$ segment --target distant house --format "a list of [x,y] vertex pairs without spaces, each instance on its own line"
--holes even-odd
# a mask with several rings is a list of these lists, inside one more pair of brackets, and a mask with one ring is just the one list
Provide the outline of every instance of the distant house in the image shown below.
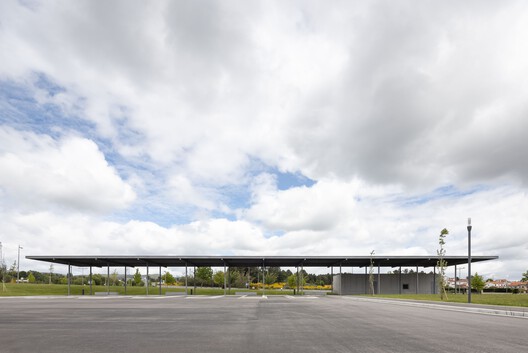
[[511,282],[506,279],[497,279],[499,280],[495,280],[486,282],[485,287],[485,288],[489,289],[492,288],[508,288],[512,287],[510,285]]
[[447,284],[448,288],[450,288],[454,289],[455,287],[461,289],[467,289],[467,279],[463,279],[459,278],[458,279],[452,278],[448,278],[447,280]]
[[521,292],[528,292],[528,282],[518,281],[512,281],[514,282],[510,282],[510,288],[514,289],[518,289]]

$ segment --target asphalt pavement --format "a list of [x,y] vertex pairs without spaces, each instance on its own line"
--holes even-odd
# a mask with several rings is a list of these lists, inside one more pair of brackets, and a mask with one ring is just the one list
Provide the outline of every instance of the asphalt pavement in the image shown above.
[[266,352],[467,352],[525,352],[528,345],[528,318],[516,316],[495,315],[479,312],[415,305],[402,305],[388,301],[355,300],[349,297],[298,297],[286,296],[252,297],[153,296],[149,297],[26,297],[22,298],[0,297],[0,353],[23,352],[166,352],[227,352],[231,353]]

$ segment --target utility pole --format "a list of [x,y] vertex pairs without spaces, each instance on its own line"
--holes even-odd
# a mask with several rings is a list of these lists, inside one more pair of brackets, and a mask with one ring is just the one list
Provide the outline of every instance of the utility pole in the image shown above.
[[472,228],[471,223],[471,218],[468,218],[468,223],[467,227],[468,233],[468,303],[471,303],[471,252],[471,232]]
[[17,283],[19,283],[19,273],[20,257],[20,250],[24,248],[19,245],[18,246],[18,253],[17,270]]

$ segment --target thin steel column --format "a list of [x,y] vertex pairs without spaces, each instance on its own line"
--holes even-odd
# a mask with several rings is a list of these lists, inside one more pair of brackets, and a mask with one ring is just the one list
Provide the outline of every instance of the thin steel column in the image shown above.
[[457,293],[457,265],[455,265],[454,268],[455,273],[454,276],[454,282],[455,280],[454,287],[454,291],[456,295]]
[[296,290],[297,290],[296,294],[299,294],[299,285],[300,281],[299,276],[299,268],[300,267],[296,266]]
[[471,218],[468,218],[468,224],[467,228],[468,232],[468,280],[468,303],[471,303],[471,277],[472,279],[471,270],[471,260],[472,262],[471,253],[471,232],[472,228],[471,223]]
[[331,266],[331,288],[332,294],[334,290],[333,281],[333,266]]
[[224,295],[225,297],[227,293],[226,292],[227,283],[226,282],[227,277],[225,276],[227,275],[226,272],[226,264],[224,261]]
[[71,281],[71,266],[72,265],[68,264],[68,274],[67,278],[68,290],[68,297],[71,293],[70,285]]
[[433,267],[433,275],[434,273],[433,280],[433,294],[437,294],[436,281],[436,267]]
[[231,284],[231,275],[230,266],[227,267],[228,287],[228,293],[230,296]]
[[162,270],[160,265],[159,268],[159,295],[162,295]]
[[399,294],[402,294],[402,278],[401,265],[399,268]]
[[265,296],[265,285],[266,287],[265,278],[265,261],[263,258],[263,296]]
[[146,294],[148,297],[149,293],[149,267],[147,262],[146,267],[147,276],[146,281]]
[[194,266],[193,273],[194,290],[194,293],[192,294],[196,295],[196,287],[197,289],[196,282],[196,266]]
[[125,266],[124,269],[125,272],[124,277],[124,293],[126,296],[127,292],[127,266]]
[[107,294],[109,294],[109,281],[110,283],[109,278],[109,264],[107,264]]
[[92,295],[93,294],[92,289],[92,284],[93,280],[92,275],[92,266],[90,266],[90,295]]
[[416,294],[420,293],[419,292],[419,279],[418,266],[416,266]]
[[368,269],[366,265],[365,268],[365,294],[368,294]]
[[300,275],[301,279],[300,284],[300,291],[301,295],[304,295],[304,265],[302,262],[301,266]]
[[380,269],[380,265],[378,263],[378,279],[377,288],[378,286],[377,291],[378,293],[376,294],[381,294],[381,285],[380,281],[381,281]]
[[188,265],[186,261],[185,268],[185,295],[188,295]]

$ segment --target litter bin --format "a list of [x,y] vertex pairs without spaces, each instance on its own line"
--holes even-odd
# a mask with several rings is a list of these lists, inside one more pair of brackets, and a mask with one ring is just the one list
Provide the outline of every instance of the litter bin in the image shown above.
[[190,294],[193,295],[193,289],[190,289]]
[[83,287],[82,291],[82,295],[85,295],[85,291]]

